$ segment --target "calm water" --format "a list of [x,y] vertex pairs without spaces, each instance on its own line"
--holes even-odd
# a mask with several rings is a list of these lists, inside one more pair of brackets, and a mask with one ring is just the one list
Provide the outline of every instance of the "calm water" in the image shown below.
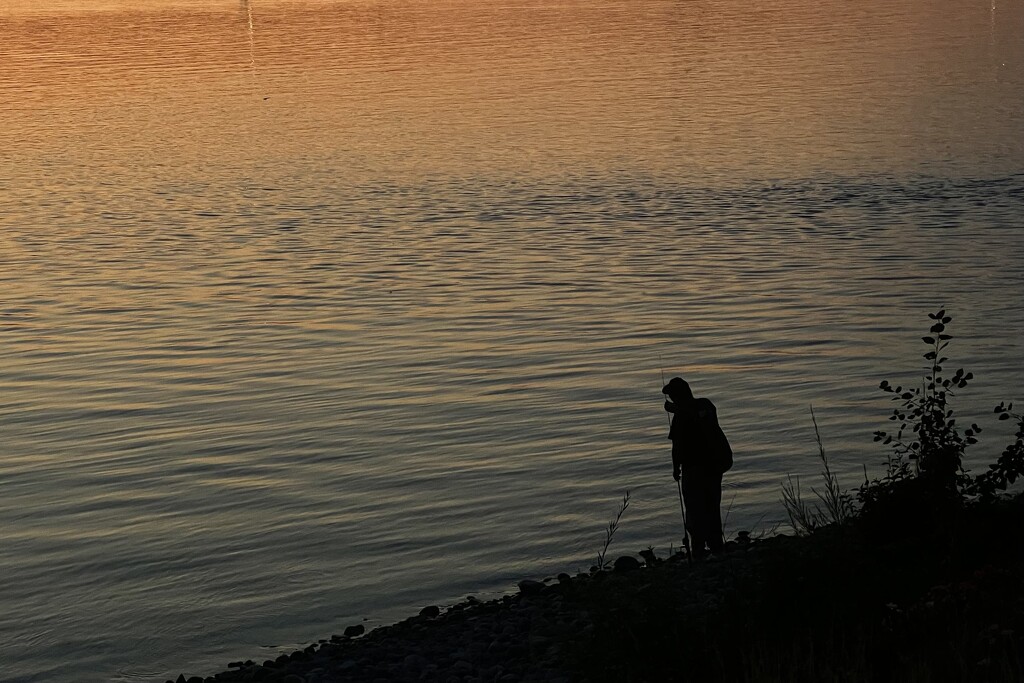
[[508,590],[517,579],[589,567],[624,488],[634,494],[611,552],[678,543],[677,510],[659,391],[662,375],[682,374],[715,400],[738,455],[726,492],[729,530],[769,528],[780,519],[779,484],[786,472],[811,476],[817,469],[808,405],[814,404],[826,445],[850,487],[885,455],[870,440],[890,409],[876,382],[917,378],[927,313],[944,304],[954,314],[955,358],[978,376],[963,408],[983,421],[990,456],[1006,434],[987,414],[1000,399],[1024,401],[1024,3],[1001,0],[690,2],[394,2],[310,0],[0,0],[0,643],[0,681],[134,681],[216,671],[233,658],[264,659],[366,619],[371,628],[433,605]]

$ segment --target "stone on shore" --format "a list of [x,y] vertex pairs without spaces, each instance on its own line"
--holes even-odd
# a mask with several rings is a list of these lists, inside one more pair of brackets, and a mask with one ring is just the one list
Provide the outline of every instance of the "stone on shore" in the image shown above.
[[517,584],[519,591],[524,595],[535,595],[540,593],[544,587],[544,583],[534,580],[527,579],[521,581]]
[[634,556],[622,556],[615,560],[613,567],[615,571],[620,572],[633,571],[641,568],[641,563]]

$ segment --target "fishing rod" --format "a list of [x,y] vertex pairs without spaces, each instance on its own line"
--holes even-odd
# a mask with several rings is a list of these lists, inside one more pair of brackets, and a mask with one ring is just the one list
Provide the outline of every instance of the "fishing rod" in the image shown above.
[[[690,541],[686,519],[685,507],[684,502],[681,485],[681,478],[676,479],[677,490],[684,533],[683,540],[683,546],[686,552],[687,560],[692,563],[692,555],[690,545]],[[662,386],[665,387],[664,370],[664,362],[660,355],[659,355]],[[668,421],[671,435],[672,418],[666,410],[666,416]],[[675,475],[675,466],[673,461],[673,471]]]

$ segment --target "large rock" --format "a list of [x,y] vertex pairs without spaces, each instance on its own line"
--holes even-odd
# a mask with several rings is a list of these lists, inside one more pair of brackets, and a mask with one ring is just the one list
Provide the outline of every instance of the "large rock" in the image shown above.
[[632,556],[622,556],[615,560],[613,567],[615,571],[620,572],[632,571],[640,568],[641,566],[639,560]]
[[644,559],[645,565],[652,566],[659,561],[656,555],[652,549],[647,549],[639,551],[640,556]]
[[544,583],[534,580],[527,579],[521,581],[517,584],[520,592],[524,595],[535,595],[540,593],[544,587]]

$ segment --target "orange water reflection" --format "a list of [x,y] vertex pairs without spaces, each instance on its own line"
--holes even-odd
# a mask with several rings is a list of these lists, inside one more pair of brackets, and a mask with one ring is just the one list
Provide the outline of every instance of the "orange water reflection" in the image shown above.
[[350,157],[355,167],[457,172],[483,168],[578,167],[595,164],[686,175],[739,168],[771,176],[854,165],[886,168],[917,163],[923,158],[981,156],[1010,163],[1020,150],[1021,107],[1008,95],[1021,89],[1021,47],[1009,28],[1023,10],[1011,7],[1000,23],[987,3],[960,2],[956,13],[926,5],[912,10],[881,2],[808,7],[783,1],[752,8],[728,2],[561,3],[553,8],[534,3],[464,2],[219,2],[151,3],[127,10],[122,2],[89,4],[94,11],[24,11],[25,5],[8,5],[0,23],[0,92],[6,124],[0,136],[6,147],[109,136],[101,148],[146,148],[148,135],[159,154],[226,157],[245,144],[231,130],[239,127],[281,155],[312,154]]

